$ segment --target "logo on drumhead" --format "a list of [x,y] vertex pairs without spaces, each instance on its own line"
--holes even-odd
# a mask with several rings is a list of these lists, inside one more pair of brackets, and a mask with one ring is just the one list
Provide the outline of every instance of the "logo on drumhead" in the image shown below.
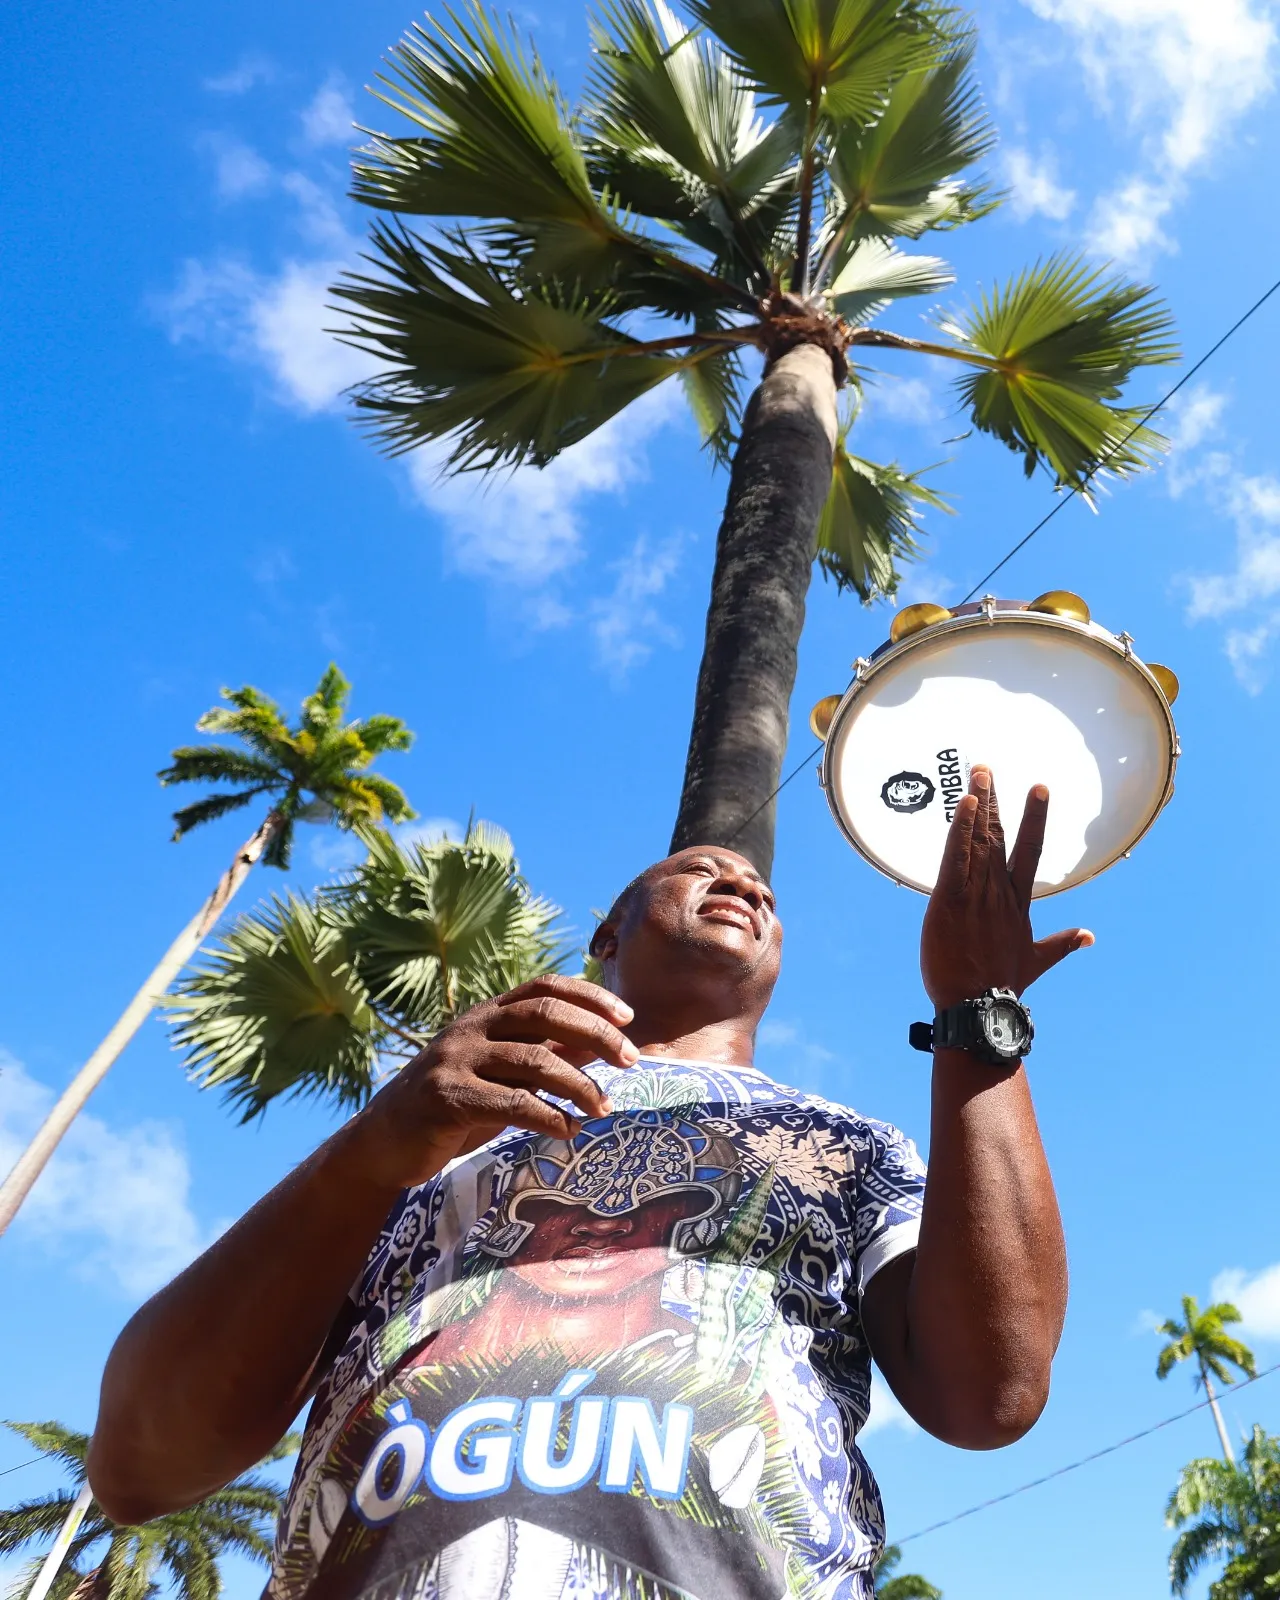
[[935,786],[929,778],[917,772],[903,771],[889,778],[881,788],[881,797],[886,806],[899,813],[912,813],[922,810],[930,804],[935,794]]

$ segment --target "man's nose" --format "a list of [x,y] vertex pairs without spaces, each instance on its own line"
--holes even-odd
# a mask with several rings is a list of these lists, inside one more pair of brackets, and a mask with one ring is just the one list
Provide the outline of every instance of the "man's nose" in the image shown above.
[[729,870],[724,870],[712,887],[711,893],[727,893],[740,898],[747,902],[754,910],[760,910],[764,904],[763,887],[755,878]]

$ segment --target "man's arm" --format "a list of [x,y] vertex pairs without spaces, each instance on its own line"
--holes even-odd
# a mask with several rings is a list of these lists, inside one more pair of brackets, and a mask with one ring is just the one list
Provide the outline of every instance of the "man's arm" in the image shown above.
[[101,1509],[116,1522],[136,1524],[192,1503],[251,1466],[281,1437],[313,1387],[326,1338],[390,1209],[403,1189],[431,1178],[452,1160],[512,1125],[560,1139],[576,1135],[581,1123],[540,1096],[539,1090],[567,1099],[589,1117],[608,1114],[609,1100],[579,1068],[598,1057],[619,1066],[633,1066],[638,1052],[619,1030],[632,1018],[630,1008],[608,992],[582,980],[550,976],[474,1009],[445,1031],[357,1115],[130,1320],[109,1356],[87,1469]]
[[[864,1291],[862,1316],[872,1353],[898,1398],[920,1424],[949,1443],[980,1450],[1017,1440],[1035,1423],[1047,1399],[1051,1364],[1061,1333],[1067,1301],[1067,1266],[1059,1213],[1024,1070],[991,1068],[962,1052],[939,1050],[934,1055],[930,1154],[918,1248],[877,1272]],[[999,986],[1020,993],[1048,968],[1093,939],[1076,928],[1035,943],[1028,919],[1031,893],[1043,840],[1048,798],[1042,786],[1031,791],[1015,848],[1008,864],[995,796],[987,769],[974,768],[970,790],[957,809],[922,934],[921,965],[926,988],[938,1011]]]

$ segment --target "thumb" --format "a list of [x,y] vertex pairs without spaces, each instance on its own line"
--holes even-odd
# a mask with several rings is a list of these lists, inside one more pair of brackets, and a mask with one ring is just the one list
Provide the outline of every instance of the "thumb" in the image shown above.
[[1033,947],[1033,959],[1034,981],[1075,951],[1092,946],[1096,942],[1093,933],[1087,929],[1073,928],[1060,931],[1036,942]]

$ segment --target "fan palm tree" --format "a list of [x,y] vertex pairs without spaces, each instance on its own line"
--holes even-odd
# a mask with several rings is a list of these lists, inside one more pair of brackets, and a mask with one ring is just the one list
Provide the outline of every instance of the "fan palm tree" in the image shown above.
[[[191,1507],[133,1528],[112,1523],[92,1503],[70,1542],[66,1564],[60,1569],[49,1592],[52,1600],[151,1600],[165,1581],[179,1600],[217,1600],[223,1588],[218,1562],[225,1554],[239,1554],[265,1563],[270,1557],[274,1527],[283,1502],[282,1492],[267,1479],[249,1472]],[[55,1422],[20,1423],[5,1423],[44,1454],[68,1467],[74,1488],[0,1510],[0,1554],[10,1554],[57,1536],[86,1482],[85,1459],[90,1439]],[[262,1466],[296,1453],[298,1436],[291,1433],[265,1458]],[[10,1591],[10,1600],[27,1594],[39,1565],[38,1560]]]
[[441,1027],[462,1011],[539,974],[559,969],[568,953],[559,935],[560,908],[532,894],[520,874],[510,839],[500,828],[473,822],[462,841],[417,842],[405,850],[381,830],[368,830],[369,858],[342,882],[310,898],[277,898],[240,918],[204,964],[182,981],[170,1007],[174,1045],[185,1052],[187,1069],[200,1086],[221,1088],[248,1121],[282,1093],[320,1096],[349,1109],[365,1103],[381,1071],[393,1070],[419,1051]]
[[942,1591],[918,1574],[906,1573],[894,1575],[902,1557],[900,1546],[888,1545],[874,1568],[874,1591],[879,1600],[942,1600]]
[[1235,1306],[1227,1302],[1214,1303],[1201,1312],[1195,1296],[1183,1296],[1182,1301],[1183,1320],[1168,1319],[1156,1330],[1169,1340],[1158,1356],[1157,1377],[1164,1380],[1177,1364],[1190,1359],[1195,1361],[1197,1370],[1196,1385],[1204,1388],[1217,1429],[1225,1461],[1232,1463],[1234,1456],[1211,1380],[1211,1374],[1227,1387],[1236,1381],[1232,1366],[1252,1379],[1257,1376],[1255,1357],[1249,1348],[1226,1333],[1226,1325],[1241,1322],[1241,1314]]
[[197,782],[229,786],[175,812],[175,838],[261,798],[269,801],[266,817],[240,848],[199,911],[166,952],[109,1033],[64,1092],[0,1188],[0,1233],[4,1232],[79,1110],[212,928],[256,862],[283,868],[288,867],[296,822],[333,822],[346,830],[415,816],[399,787],[368,770],[380,753],[408,749],[413,736],[399,719],[381,714],[346,724],[343,719],[351,686],[332,663],[311,695],[303,701],[299,724],[291,729],[277,704],[253,687],[221,691],[228,705],[213,708],[197,721],[199,731],[234,735],[241,745],[209,744],[178,748],[158,777],[164,786]]
[[[664,380],[677,375],[710,450],[732,470],[718,541],[685,777],[672,845],[733,842],[767,873],[773,853],[775,791],[787,740],[789,702],[812,567],[867,602],[895,591],[898,563],[915,553],[920,508],[941,503],[916,472],[858,457],[848,446],[867,353],[888,351],[957,365],[958,398],[974,425],[1059,484],[1086,488],[1099,468],[1126,475],[1149,463],[1162,442],[1120,398],[1134,369],[1176,359],[1168,313],[1150,289],[1062,256],[1040,261],[938,323],[936,338],[911,338],[876,321],[903,296],[936,296],[955,280],[945,261],[901,245],[981,219],[999,200],[973,173],[995,142],[970,71],[976,34],[961,12],[940,0],[686,0],[687,22],[661,0],[599,0],[585,98],[572,110],[540,62],[479,0],[461,0],[392,47],[378,97],[411,125],[402,133],[374,133],[354,165],[354,198],[384,213],[371,227],[371,270],[348,275],[334,290],[350,320],[339,335],[377,358],[381,370],[353,393],[358,413],[392,453],[437,441],[448,471],[546,463]],[[763,358],[763,376],[748,398],[755,357]]]
[[1227,1564],[1221,1578],[1209,1587],[1210,1600],[1268,1600],[1280,1591],[1280,1440],[1256,1426],[1244,1448],[1242,1465],[1210,1458],[1197,1459],[1186,1466],[1166,1510],[1166,1525],[1182,1529],[1172,1549],[1169,1566],[1173,1594],[1184,1595],[1191,1580],[1208,1561],[1226,1558]]

